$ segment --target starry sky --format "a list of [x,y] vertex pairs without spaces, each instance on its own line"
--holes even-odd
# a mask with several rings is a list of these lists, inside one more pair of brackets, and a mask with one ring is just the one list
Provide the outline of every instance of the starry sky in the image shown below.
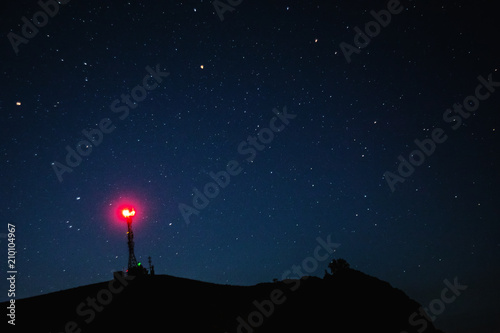
[[[34,0],[2,2],[0,64],[3,86],[0,90],[1,132],[1,193],[4,221],[0,236],[2,247],[6,245],[7,222],[16,225],[18,299],[112,279],[112,271],[127,268],[126,224],[113,216],[118,205],[131,202],[137,210],[134,225],[136,258],[145,263],[150,255],[157,273],[225,284],[248,285],[279,279],[286,270],[312,255],[318,236],[340,244],[333,256],[345,258],[352,267],[391,283],[425,306],[440,296],[444,279],[457,280],[469,288],[438,316],[434,325],[444,330],[493,332],[497,307],[500,249],[498,194],[500,85],[498,36],[499,22],[490,1],[389,1],[246,1],[218,2],[217,9],[211,1],[70,1],[48,9],[53,15],[35,15],[41,26],[34,31],[22,26],[42,9]],[[356,29],[365,33],[366,24],[375,20],[373,14],[389,8],[394,12],[382,25],[368,24],[368,42]],[[417,139],[430,154],[414,153]],[[310,275],[323,276],[327,260]],[[418,164],[411,173],[400,157]],[[211,198],[199,199],[205,189]],[[221,185],[213,186],[216,174]]]

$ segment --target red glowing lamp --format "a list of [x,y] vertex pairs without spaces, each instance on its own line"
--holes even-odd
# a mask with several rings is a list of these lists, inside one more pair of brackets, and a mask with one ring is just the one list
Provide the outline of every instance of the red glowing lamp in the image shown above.
[[135,216],[135,212],[136,213],[134,209],[132,208],[127,208],[122,210],[122,214],[126,219],[127,217],[127,219],[132,217]]

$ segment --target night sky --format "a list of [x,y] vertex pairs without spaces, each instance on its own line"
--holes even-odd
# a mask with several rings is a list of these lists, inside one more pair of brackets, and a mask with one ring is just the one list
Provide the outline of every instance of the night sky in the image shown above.
[[[232,1],[233,6],[222,0],[219,14],[211,1],[69,1],[42,21],[37,33],[22,37],[23,16],[30,19],[43,8],[34,0],[3,2],[1,14],[1,175],[3,218],[0,242],[6,248],[7,222],[16,225],[18,299],[112,279],[112,271],[126,269],[128,257],[125,223],[114,216],[117,205],[131,202],[137,210],[134,225],[136,258],[145,264],[151,255],[157,273],[223,284],[248,285],[270,281],[313,254],[319,237],[341,244],[331,258],[345,258],[352,267],[391,283],[425,306],[440,296],[446,279],[469,286],[434,322],[439,329],[461,332],[491,332],[500,325],[497,318],[500,274],[499,180],[500,85],[498,33],[500,24],[494,2],[488,1],[389,1],[391,17],[378,16],[383,24],[368,24],[370,38],[365,32],[365,24],[376,20],[371,12],[388,11],[388,1]],[[323,261],[311,275],[322,277],[329,261]],[[1,291],[0,301],[6,301],[6,291]]]

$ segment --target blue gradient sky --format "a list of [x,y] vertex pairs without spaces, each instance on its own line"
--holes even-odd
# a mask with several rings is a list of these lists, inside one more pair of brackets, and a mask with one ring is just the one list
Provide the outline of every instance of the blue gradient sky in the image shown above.
[[[41,9],[34,0],[4,3],[0,23],[3,38],[0,64],[4,85],[0,91],[2,196],[5,223],[15,224],[18,253],[18,298],[28,297],[111,279],[113,271],[127,267],[126,225],[112,218],[118,203],[131,199],[139,209],[134,224],[136,257],[144,262],[151,256],[157,273],[226,284],[249,285],[274,279],[312,254],[319,236],[341,244],[334,256],[345,258],[354,268],[387,281],[424,305],[440,295],[445,279],[457,278],[469,288],[436,319],[436,326],[444,330],[488,329],[498,324],[494,319],[498,289],[500,248],[498,218],[498,147],[500,91],[492,92],[456,130],[442,117],[448,108],[474,94],[482,76],[499,82],[497,37],[498,23],[491,2],[481,1],[420,3],[402,0],[403,12],[392,16],[391,22],[346,62],[340,43],[354,44],[355,28],[374,20],[369,11],[387,9],[387,1],[243,2],[220,20],[210,0],[169,3],[102,1],[68,2],[15,53],[7,36],[10,31],[21,35],[22,16],[30,17]],[[417,140],[431,137],[434,128],[441,128],[448,137],[404,182],[396,184],[393,193],[383,175],[387,171],[397,174],[399,154],[408,160]],[[213,180],[209,174],[226,170],[229,160],[238,171],[207,205],[191,216],[187,225],[178,204],[193,206],[193,195]],[[81,130],[99,129],[99,124],[107,130],[87,154],[59,181],[52,163],[65,164],[67,149],[86,139]],[[284,107],[294,116],[283,129],[268,137],[275,108],[282,112]],[[312,275],[323,276],[327,260]],[[266,144],[250,142],[260,133]],[[155,77],[147,67],[168,74]],[[140,90],[145,81],[152,90]]]

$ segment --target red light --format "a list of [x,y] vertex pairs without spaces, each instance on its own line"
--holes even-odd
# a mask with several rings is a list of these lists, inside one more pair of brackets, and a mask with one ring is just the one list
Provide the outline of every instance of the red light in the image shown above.
[[118,198],[108,202],[107,201],[105,206],[107,211],[108,220],[117,226],[117,227],[122,228],[125,221],[131,219],[133,219],[134,224],[139,225],[147,216],[148,211],[149,211],[142,201],[130,195],[126,194],[122,195],[118,197]]
[[135,210],[132,208],[127,208],[122,210],[122,215],[126,218],[132,217],[135,216]]

